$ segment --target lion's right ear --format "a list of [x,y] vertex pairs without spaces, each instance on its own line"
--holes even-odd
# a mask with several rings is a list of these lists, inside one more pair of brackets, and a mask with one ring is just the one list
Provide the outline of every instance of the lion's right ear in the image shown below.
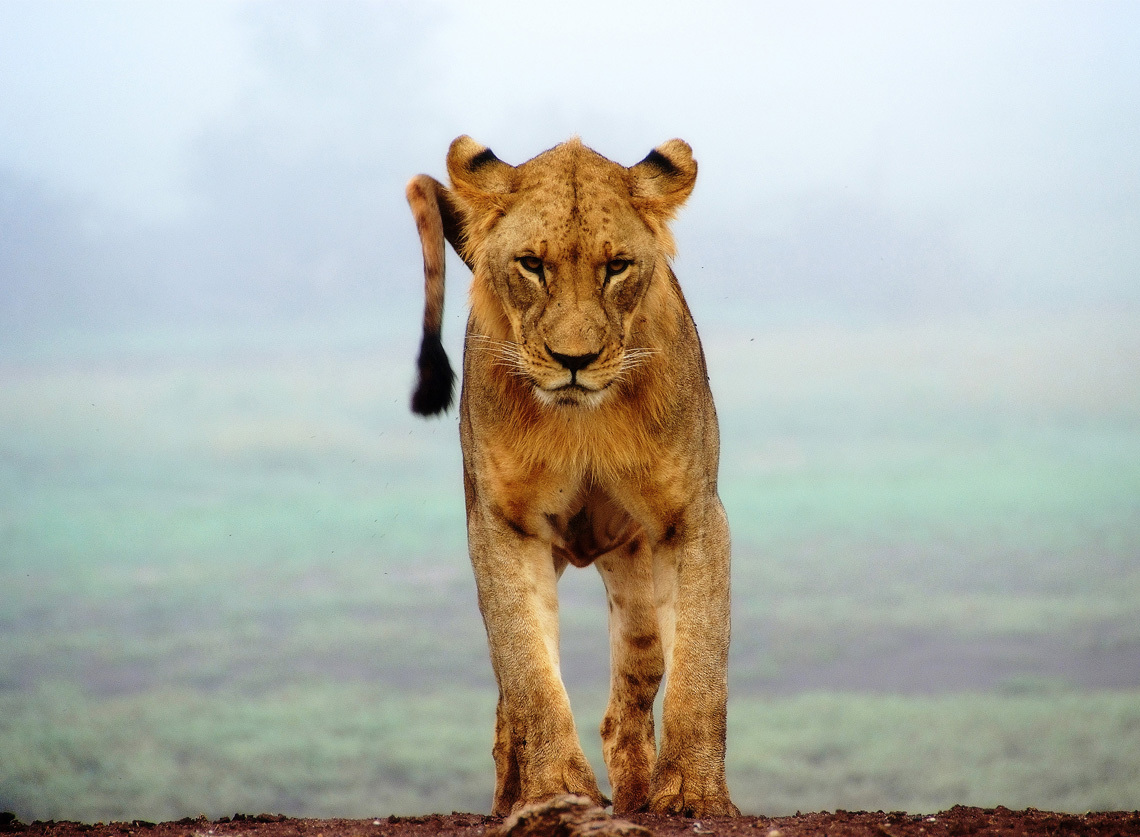
[[637,203],[644,209],[667,221],[671,218],[692,192],[697,174],[697,162],[693,159],[691,147],[681,139],[672,139],[655,148],[640,162],[628,170],[632,178],[631,193]]
[[503,198],[514,189],[515,168],[502,161],[489,149],[464,134],[452,142],[447,157],[447,168],[453,189],[470,206],[478,210],[493,207],[502,208]]

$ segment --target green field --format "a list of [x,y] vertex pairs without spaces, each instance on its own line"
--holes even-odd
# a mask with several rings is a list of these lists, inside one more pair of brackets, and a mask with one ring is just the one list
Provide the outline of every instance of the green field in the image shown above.
[[[0,359],[0,807],[23,818],[148,819],[269,810],[293,814],[362,816],[488,808],[493,777],[490,746],[494,691],[465,551],[455,418],[423,423],[406,412],[415,335],[358,323],[339,327],[60,338],[5,347]],[[742,809],[769,814],[833,808],[934,810],[958,803],[1075,810],[1140,807],[1140,317],[1116,314],[869,323],[748,325],[716,312],[701,318],[722,427],[722,493],[734,532],[734,632],[729,780]],[[597,733],[607,669],[601,582],[588,570],[564,578],[564,668],[587,753],[601,770]]]

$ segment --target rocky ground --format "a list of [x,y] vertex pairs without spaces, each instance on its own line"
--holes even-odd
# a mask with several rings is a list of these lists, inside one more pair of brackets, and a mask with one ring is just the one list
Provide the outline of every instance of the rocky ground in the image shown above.
[[597,809],[577,811],[554,809],[527,818],[507,820],[482,815],[457,813],[416,817],[388,817],[368,820],[294,819],[272,814],[239,815],[214,821],[201,818],[156,824],[142,821],[89,824],[58,822],[21,823],[10,815],[0,815],[0,831],[28,837],[603,837],[608,834],[617,837],[690,837],[703,834],[712,837],[964,837],[990,835],[1040,837],[1140,837],[1140,812],[1094,812],[1078,815],[1034,810],[984,809],[957,806],[945,812],[918,816],[901,812],[823,812],[773,818],[750,816],[700,819],[636,815],[624,820],[613,819]]

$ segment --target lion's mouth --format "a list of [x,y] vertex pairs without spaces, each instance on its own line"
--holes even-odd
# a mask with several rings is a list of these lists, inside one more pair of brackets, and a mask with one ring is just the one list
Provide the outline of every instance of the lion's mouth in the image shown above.
[[535,386],[535,392],[541,402],[550,405],[579,408],[584,407],[591,408],[596,407],[604,397],[606,386],[596,389],[585,386],[575,381],[548,389],[540,386]]
[[596,390],[587,387],[576,381],[554,388],[553,391],[558,393],[565,392],[577,392],[584,393],[595,392]]

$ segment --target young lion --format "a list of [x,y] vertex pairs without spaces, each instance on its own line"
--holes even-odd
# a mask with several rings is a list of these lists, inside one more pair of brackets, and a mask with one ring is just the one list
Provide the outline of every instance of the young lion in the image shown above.
[[[685,141],[669,140],[628,169],[571,140],[513,168],[467,136],[454,140],[446,157],[451,189],[424,174],[413,178],[406,189],[424,249],[426,303],[413,411],[428,416],[450,407],[453,375],[440,342],[444,287],[444,238],[474,271],[459,415],[470,551],[499,694],[493,752],[497,773],[492,812],[501,815],[569,791],[606,803],[579,743],[559,667],[557,581],[567,565],[597,567],[606,587],[610,612],[611,692],[600,733],[617,812],[645,811],[702,816],[738,814],[728,795],[724,770],[729,629],[729,530],[717,492],[719,444],[717,421],[698,334],[669,261],[675,249],[667,224],[694,188],[697,166]],[[657,754],[652,708],[662,677],[666,678],[661,749]]]

